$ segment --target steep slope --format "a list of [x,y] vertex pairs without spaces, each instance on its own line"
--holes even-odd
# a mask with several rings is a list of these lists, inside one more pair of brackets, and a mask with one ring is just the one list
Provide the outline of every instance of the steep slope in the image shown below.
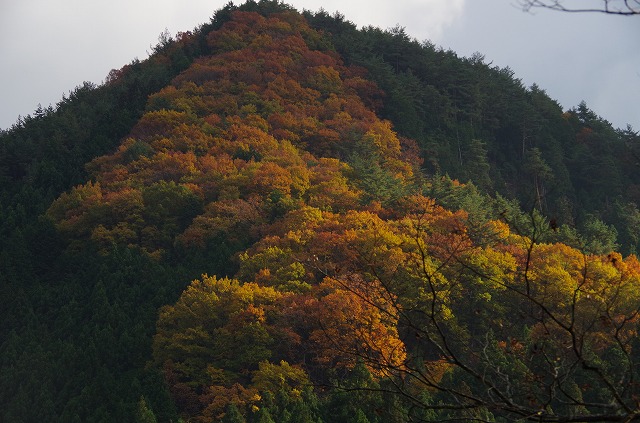
[[[288,211],[309,204],[326,209],[345,210],[377,197],[388,202],[407,185],[414,168],[404,162],[398,139],[357,94],[362,91],[364,101],[374,103],[379,92],[356,71],[345,68],[333,53],[309,49],[302,36],[309,36],[309,44],[324,42],[295,13],[270,21],[250,13],[246,22],[237,19],[226,31],[213,32],[202,50],[217,51],[217,55],[201,58],[169,86],[148,99],[146,112],[113,154],[95,159],[87,168],[92,180],[65,193],[49,207],[48,219],[35,220],[47,199],[69,183],[46,185],[50,177],[36,178],[31,170],[12,173],[6,198],[17,203],[6,224],[2,288],[13,301],[4,305],[2,378],[3,419],[62,421],[97,421],[128,420],[143,394],[160,419],[176,419],[154,369],[145,369],[158,305],[174,300],[187,281],[204,272],[232,273],[237,266],[229,257],[261,237],[263,231]],[[89,107],[102,92],[120,92],[140,77],[139,64],[114,72],[105,87],[85,89],[69,100],[72,107]],[[201,32],[162,47],[152,62],[163,64],[189,46],[200,45]],[[48,162],[53,157],[39,152],[24,169],[44,168],[82,174],[77,165]],[[80,136],[77,148],[61,153],[79,160],[101,150]],[[66,105],[33,120],[43,123],[42,131],[59,124]],[[30,121],[6,135],[11,139],[35,127]],[[336,160],[337,156],[357,158],[360,169]],[[4,144],[8,157],[16,152],[11,140]],[[256,31],[269,32],[276,41],[256,36]],[[315,146],[313,154],[299,148],[306,144]],[[388,191],[374,188],[380,179]],[[122,107],[105,100],[108,108]],[[85,115],[78,111],[71,123]],[[30,363],[42,363],[36,372]],[[25,205],[35,209],[24,214]],[[223,11],[218,18],[229,20]]]
[[0,135],[0,291],[4,300],[0,305],[0,375],[0,405],[3,421],[106,421],[129,420],[142,393],[149,397],[163,394],[156,390],[154,375],[144,371],[157,306],[174,299],[181,287],[175,287],[175,280],[197,275],[177,268],[165,268],[122,250],[107,256],[98,256],[89,251],[71,255],[63,253],[66,247],[49,220],[40,218],[56,197],[73,186],[88,180],[84,164],[98,155],[113,151],[143,113],[148,96],[163,87],[198,55],[203,54],[203,36],[220,23],[215,20],[195,31],[189,43],[177,40],[157,45],[151,58],[133,62],[119,71],[113,71],[104,85],[85,84],[77,88],[54,108],[40,109]]
[[[406,160],[415,147],[407,140],[405,154],[391,128],[363,106],[376,103],[358,95],[377,92],[329,55],[304,48],[315,36],[295,12],[267,16],[237,11],[229,22],[208,38],[220,50],[232,50],[197,62],[148,103],[181,110],[177,114],[150,111],[140,122],[152,121],[160,136],[144,128],[132,133],[147,142],[148,157],[129,166],[116,156],[95,161],[99,185],[79,189],[119,187],[132,180],[147,186],[162,177],[176,184],[194,183],[206,205],[185,229],[168,240],[202,247],[217,233],[225,240],[242,238],[248,248],[238,256],[239,268],[233,279],[205,275],[191,284],[175,304],[161,308],[153,348],[154,364],[161,369],[181,417],[196,421],[333,421],[395,421],[461,419],[508,420],[531,417],[538,421],[607,420],[632,412],[635,388],[626,382],[616,387],[611,380],[634,380],[637,304],[640,294],[640,265],[634,256],[585,254],[562,243],[543,242],[563,235],[537,214],[531,213],[528,231],[506,208],[501,215],[514,229],[499,220],[472,221],[465,210],[449,211],[423,194],[434,189],[434,182],[421,181]],[[176,137],[174,127],[186,131],[185,114],[208,122],[214,130],[210,138]],[[192,157],[186,166],[154,166],[154,159],[164,158],[158,146]],[[63,196],[51,209],[54,218],[69,201]],[[202,167],[200,156],[226,166]],[[361,398],[343,396],[349,389],[360,393]],[[97,193],[87,204],[104,204]],[[611,410],[600,406],[612,400]]]
[[537,208],[560,224],[567,224],[588,231],[601,220],[614,227],[624,252],[635,252],[638,247],[638,183],[638,133],[631,128],[616,129],[582,103],[566,112],[539,86],[524,87],[512,70],[490,65],[480,53],[464,59],[452,51],[446,51],[430,43],[413,40],[400,27],[386,31],[371,27],[359,30],[342,15],[331,16],[322,12],[305,14],[313,27],[326,33],[346,62],[363,66],[386,95],[380,115],[392,121],[399,134],[413,138],[420,145],[428,172],[446,174],[465,182],[470,180],[484,191],[492,194],[496,192],[509,198],[516,198],[525,210]]
[[[177,246],[204,246],[213,240],[238,241],[240,247],[251,245],[266,226],[289,211],[307,205],[329,210],[346,210],[372,199],[389,201],[407,189],[418,159],[403,152],[399,141],[387,123],[380,121],[366,103],[373,104],[377,93],[376,87],[361,76],[362,71],[345,68],[334,54],[310,49],[308,45],[323,41],[319,35],[307,27],[300,15],[293,13],[264,18],[256,13],[235,13],[233,20],[207,38],[211,49],[220,53],[199,59],[168,86],[148,99],[147,110],[115,154],[96,159],[88,165],[93,181],[75,188],[55,201],[47,213],[74,243],[91,240],[105,250],[114,245],[138,246],[151,255],[158,255]],[[348,166],[336,158],[354,162],[354,166]]]
[[[237,10],[219,30],[210,33],[206,40],[216,54],[198,59],[166,87],[149,98],[147,110],[115,154],[98,158],[89,165],[93,180],[59,197],[47,212],[72,249],[96,247],[101,254],[123,245],[159,262],[199,254],[217,254],[216,264],[243,250],[234,279],[204,276],[185,290],[176,305],[161,308],[153,349],[154,365],[163,372],[172,400],[182,418],[197,421],[289,419],[301,415],[308,421],[328,420],[349,410],[370,422],[422,418],[436,403],[451,411],[433,411],[436,419],[460,416],[456,408],[465,409],[465,417],[506,419],[517,416],[549,421],[577,415],[606,419],[625,411],[634,397],[632,385],[612,386],[613,378],[632,380],[635,374],[630,346],[635,337],[640,268],[635,257],[586,255],[563,244],[542,244],[542,234],[556,232],[533,214],[530,234],[517,234],[496,219],[470,223],[467,211],[447,211],[422,194],[433,186],[416,179],[417,149],[408,139],[403,146],[387,122],[380,121],[372,110],[380,94],[359,69],[345,67],[334,54],[309,47],[324,46],[323,39],[294,11],[267,15]],[[388,386],[358,405],[339,396],[346,383],[352,390]],[[599,410],[609,398],[615,398],[614,412]],[[621,371],[606,356],[624,357]],[[557,356],[554,365],[539,357]],[[366,405],[380,402],[374,414]],[[510,382],[505,388],[497,383],[506,377]],[[556,385],[562,394],[549,394]],[[312,386],[334,387],[323,391]]]
[[[565,114],[540,89],[524,89],[510,72],[411,41],[402,31],[358,30],[337,16],[307,14],[316,31],[292,8],[273,0],[222,8],[209,25],[160,44],[150,59],[113,72],[104,87],[84,87],[57,109],[34,116],[2,136],[2,240],[0,281],[4,296],[0,354],[0,397],[4,421],[177,421],[319,421],[364,422],[459,419],[558,421],[563,418],[614,421],[635,412],[640,264],[610,251],[615,242],[608,227],[593,219],[590,237],[562,224],[578,218],[569,210],[595,192],[592,209],[604,218],[618,207],[633,224],[634,206],[606,196],[587,175],[602,164],[628,154],[619,176],[630,169],[635,133],[615,131],[583,105]],[[472,185],[421,173],[423,160],[428,171],[441,171],[521,199],[530,212],[523,213],[510,201],[485,197]],[[566,207],[566,213],[549,222],[538,210],[550,213]],[[632,179],[610,193],[634,189]],[[598,208],[601,200],[613,202],[612,210]],[[625,224],[631,248],[635,228]],[[54,129],[59,137],[45,141]]]

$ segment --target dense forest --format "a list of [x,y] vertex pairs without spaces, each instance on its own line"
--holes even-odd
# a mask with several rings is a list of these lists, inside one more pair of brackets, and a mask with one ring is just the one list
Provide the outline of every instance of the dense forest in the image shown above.
[[149,57],[112,71],[102,85],[83,84],[53,107],[39,109],[0,134],[0,342],[0,420],[10,422],[338,422],[481,421],[592,422],[640,420],[639,375],[640,263],[635,255],[640,247],[640,136],[631,127],[616,129],[582,103],[566,111],[538,86],[525,87],[510,69],[491,66],[480,54],[467,58],[410,37],[401,29],[359,28],[339,14],[300,12],[277,0],[225,5],[206,25],[174,36],[163,35]]

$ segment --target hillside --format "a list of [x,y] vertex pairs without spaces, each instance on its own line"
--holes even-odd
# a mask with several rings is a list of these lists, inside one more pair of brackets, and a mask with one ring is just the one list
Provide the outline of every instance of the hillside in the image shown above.
[[320,13],[307,16],[311,24],[328,34],[345,61],[365,67],[371,78],[386,93],[380,117],[391,120],[399,134],[416,140],[420,146],[428,173],[445,174],[465,182],[470,180],[483,191],[517,199],[525,211],[537,208],[560,223],[586,230],[599,221],[615,227],[619,245],[626,252],[635,252],[638,247],[637,205],[639,200],[637,193],[638,133],[629,128],[617,130],[582,103],[566,112],[538,86],[525,87],[509,68],[499,68],[486,63],[480,53],[468,58],[459,58],[455,52],[443,50],[433,45],[412,40],[400,27],[386,32],[374,27],[359,31],[341,16],[333,17]]
[[104,86],[82,86],[55,108],[39,111],[0,136],[1,207],[0,284],[4,298],[0,328],[0,407],[5,421],[386,422],[461,420],[486,421],[617,421],[637,415],[637,327],[640,298],[640,264],[634,255],[621,256],[638,248],[637,133],[615,129],[583,105],[565,112],[538,87],[524,88],[509,69],[490,67],[479,55],[468,59],[410,39],[402,30],[357,29],[342,17],[299,12],[275,0],[225,6],[207,25],[162,41],[149,59],[113,71]]

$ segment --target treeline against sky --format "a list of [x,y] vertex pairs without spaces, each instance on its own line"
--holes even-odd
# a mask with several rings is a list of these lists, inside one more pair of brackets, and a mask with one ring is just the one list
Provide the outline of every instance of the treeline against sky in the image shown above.
[[80,86],[54,108],[40,109],[0,135],[0,286],[5,300],[0,307],[0,408],[6,421],[278,421],[402,422],[462,418],[501,421],[532,416],[546,421],[569,416],[610,417],[633,411],[640,264],[633,254],[639,246],[638,133],[614,128],[582,104],[566,112],[539,87],[524,87],[509,69],[494,68],[479,55],[467,58],[412,39],[401,29],[358,28],[341,16],[297,11],[274,0],[225,6],[205,25],[191,32],[162,36],[151,57],[111,72],[104,84]]

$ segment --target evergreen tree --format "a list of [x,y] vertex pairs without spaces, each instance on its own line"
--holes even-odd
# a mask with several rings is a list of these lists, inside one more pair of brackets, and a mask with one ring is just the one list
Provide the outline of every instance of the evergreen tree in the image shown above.
[[157,420],[152,410],[148,406],[143,396],[138,403],[138,407],[136,415],[136,423],[157,423]]
[[226,411],[222,420],[222,423],[246,423],[246,421],[235,404],[231,403],[227,407]]

